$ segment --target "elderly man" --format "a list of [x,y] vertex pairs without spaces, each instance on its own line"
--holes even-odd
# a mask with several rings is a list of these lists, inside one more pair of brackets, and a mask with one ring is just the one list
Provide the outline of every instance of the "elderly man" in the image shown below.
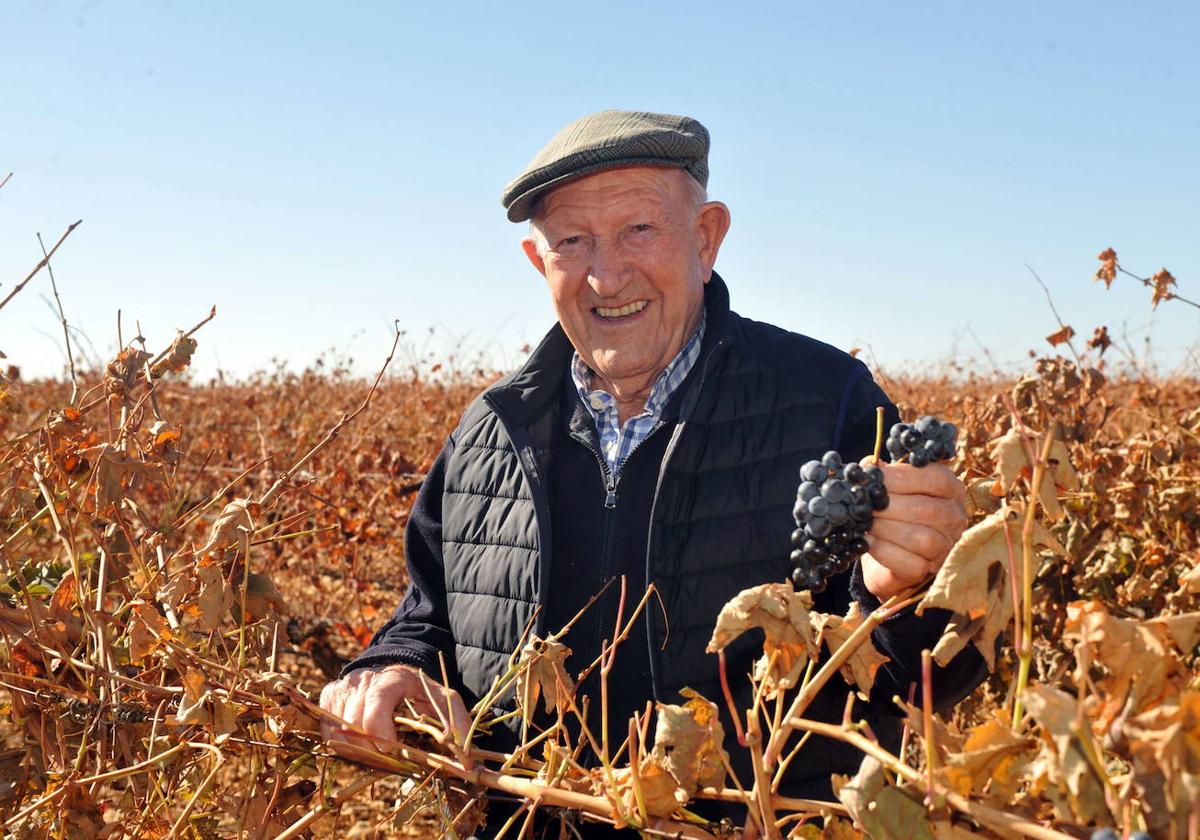
[[[426,710],[432,700],[461,725],[466,715],[460,695],[473,703],[503,671],[527,624],[542,636],[565,626],[610,579],[625,576],[631,605],[652,582],[662,599],[644,612],[618,654],[610,682],[610,727],[616,732],[651,699],[674,703],[685,686],[716,700],[720,694],[715,657],[704,653],[718,611],[738,591],[759,583],[786,580],[799,466],[832,448],[855,460],[872,451],[877,405],[895,422],[898,414],[862,363],[826,344],[736,315],[714,265],[731,220],[727,206],[706,199],[708,132],[695,119],[654,113],[605,111],[566,126],[503,192],[509,220],[531,222],[522,248],[547,285],[559,320],[522,367],[486,390],[467,409],[421,488],[407,529],[408,594],[368,647],[321,696],[324,709],[380,739],[394,738],[393,711],[404,697]],[[867,555],[814,599],[818,609],[842,614],[854,599],[867,609],[934,573],[966,526],[963,486],[946,466],[885,465],[891,503],[875,520]],[[937,640],[948,616],[907,611],[876,629],[873,642],[891,659],[878,676],[866,714],[877,736],[891,744],[901,729],[891,699],[919,680],[920,651]],[[794,795],[830,798],[830,774],[854,772],[860,756],[844,744],[814,739],[793,766],[787,788]],[[611,587],[568,631],[569,671],[580,672],[612,637],[619,587]],[[933,678],[942,704],[954,703],[980,682],[984,667],[970,648]],[[748,707],[748,674],[758,641],[745,636],[725,652],[736,700]],[[808,713],[839,719],[847,686],[829,684]],[[421,683],[441,677],[440,653],[456,691],[429,693]],[[736,764],[749,780],[745,753],[730,743]],[[596,691],[594,671],[579,690]],[[357,737],[329,726],[330,738]]]

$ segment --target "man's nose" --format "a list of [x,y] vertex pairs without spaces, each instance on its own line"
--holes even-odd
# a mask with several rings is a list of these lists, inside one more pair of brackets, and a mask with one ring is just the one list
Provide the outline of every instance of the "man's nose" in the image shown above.
[[593,251],[591,264],[588,275],[588,283],[596,294],[604,299],[616,296],[628,283],[633,275],[632,266],[618,248],[608,244],[599,244]]

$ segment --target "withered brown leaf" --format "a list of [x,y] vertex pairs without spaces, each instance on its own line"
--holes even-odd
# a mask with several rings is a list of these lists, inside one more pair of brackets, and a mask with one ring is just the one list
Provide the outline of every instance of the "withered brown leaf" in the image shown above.
[[[1032,482],[1033,466],[1030,449],[1038,449],[1040,437],[1032,434],[1027,442],[1018,429],[1014,427],[993,443],[992,454],[996,460],[1003,491],[1008,494],[1022,475]],[[1049,449],[1047,468],[1038,495],[1047,516],[1052,520],[1058,520],[1063,513],[1057,495],[1057,488],[1075,490],[1079,489],[1079,481],[1065,444],[1056,438]]]
[[759,628],[765,632],[764,662],[774,661],[771,677],[775,690],[794,686],[807,662],[817,654],[810,624],[809,611],[811,601],[807,593],[796,592],[790,583],[770,583],[744,590],[723,606],[718,616],[706,651],[713,653],[721,651],[735,639],[750,629]]
[[[847,682],[856,686],[864,695],[869,694],[878,669],[890,659],[879,653],[869,635],[855,650],[841,667],[840,672]],[[864,620],[864,616],[857,602],[852,602],[847,615],[843,617],[816,613],[810,614],[814,632],[823,633],[822,637],[831,654],[837,652]]]
[[575,690],[574,682],[566,671],[565,662],[572,651],[556,639],[542,639],[534,635],[522,650],[518,664],[517,689],[516,697],[518,706],[530,715],[541,697],[547,714],[556,708],[567,708]]
[[1054,346],[1064,343],[1069,342],[1071,338],[1075,335],[1074,329],[1069,325],[1064,325],[1059,329],[1046,337],[1047,342]]
[[[955,615],[932,653],[939,664],[945,665],[969,643],[974,643],[990,668],[994,666],[994,641],[1014,617],[1014,605],[1009,573],[1009,541],[1013,542],[1018,579],[1022,573],[1020,558],[1020,524],[1013,522],[1021,515],[1021,507],[1013,505],[1002,509],[968,529],[951,551],[916,610],[919,615],[931,607],[947,609]],[[1035,519],[1032,536],[1034,548],[1044,547],[1062,556],[1066,552],[1052,534]]]
[[1105,283],[1106,289],[1110,288],[1116,276],[1117,268],[1117,253],[1109,246],[1096,257],[1101,261],[1101,265],[1095,274],[1094,279]]

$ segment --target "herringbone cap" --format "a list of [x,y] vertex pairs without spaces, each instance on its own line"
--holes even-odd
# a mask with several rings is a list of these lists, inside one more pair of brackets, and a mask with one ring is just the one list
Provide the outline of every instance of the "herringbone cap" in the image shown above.
[[682,168],[706,188],[708,177],[709,133],[702,124],[686,116],[637,111],[606,110],[580,118],[563,128],[504,189],[501,198],[510,222],[528,221],[537,200],[549,190],[582,176],[613,168],[644,165]]

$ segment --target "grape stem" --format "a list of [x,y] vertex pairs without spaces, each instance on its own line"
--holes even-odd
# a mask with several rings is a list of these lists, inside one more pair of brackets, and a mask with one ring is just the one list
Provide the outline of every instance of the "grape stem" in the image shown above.
[[874,451],[872,457],[874,464],[878,464],[880,461],[884,438],[884,424],[885,410],[884,406],[877,406],[876,411],[877,424]]

